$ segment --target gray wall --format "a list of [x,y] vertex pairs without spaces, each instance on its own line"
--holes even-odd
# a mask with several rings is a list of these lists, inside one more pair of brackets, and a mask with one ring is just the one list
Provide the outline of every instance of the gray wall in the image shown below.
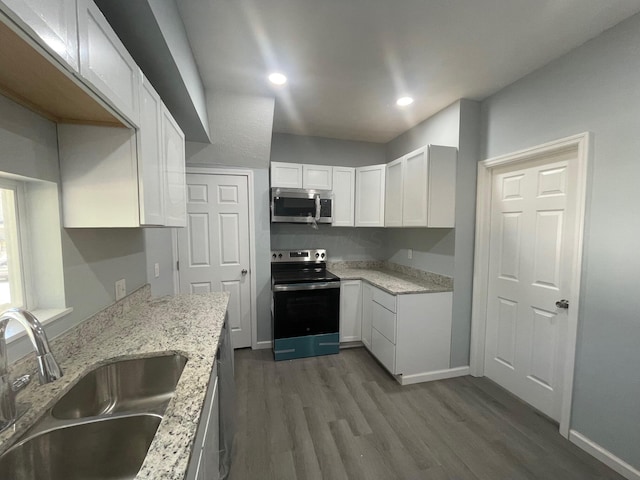
[[[50,323],[46,328],[48,335],[52,338],[116,301],[114,283],[121,278],[125,278],[129,293],[146,282],[143,232],[139,229],[60,229],[62,247],[65,293],[67,306],[75,310],[67,316]],[[59,174],[56,125],[1,96],[0,97],[0,171],[59,183]],[[28,341],[24,337],[9,344],[9,355],[12,360],[28,351]]]
[[[172,229],[166,228],[144,228],[144,239],[146,259],[146,271],[147,281],[150,285],[153,298],[174,294],[174,278],[175,262],[173,258]],[[156,279],[154,268],[156,262],[159,266],[159,277]]]
[[326,138],[274,133],[272,139],[271,161],[291,163],[298,163],[355,167],[386,163],[385,150],[385,144],[341,140]]
[[640,337],[639,311],[640,257],[637,252],[640,235],[640,197],[638,183],[640,176],[640,48],[640,15],[636,15],[563,57],[492,96],[482,103],[483,157],[492,157],[586,131],[593,132],[591,185],[588,198],[575,379],[571,427],[599,444],[636,468],[640,468],[640,411],[637,406],[640,395]]
[[251,168],[254,173],[254,206],[256,218],[255,228],[256,240],[256,271],[252,272],[256,278],[257,312],[257,341],[269,341],[271,337],[270,300],[270,265],[269,170],[269,163],[274,105],[274,98],[233,94],[217,93],[207,96],[212,144],[187,142],[187,166],[209,166],[213,167],[230,166],[238,168]]
[[[476,179],[479,143],[479,103],[462,99],[394,139],[386,145],[387,160],[391,161],[426,144],[453,146],[458,148],[456,183],[456,198],[455,229],[390,229],[388,240],[388,257],[390,261],[454,277],[451,353],[451,367],[465,366],[469,364],[469,353],[471,318],[475,216]],[[410,247],[413,251],[413,259],[407,258]]]

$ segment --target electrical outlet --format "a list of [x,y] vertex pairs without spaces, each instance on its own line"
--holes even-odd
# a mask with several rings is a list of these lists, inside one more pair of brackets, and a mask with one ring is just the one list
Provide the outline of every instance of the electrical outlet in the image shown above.
[[408,259],[412,259],[413,255],[413,251],[412,249],[408,249]]
[[116,301],[120,300],[126,296],[126,279],[122,279],[115,282],[115,291]]
[[159,263],[155,263],[154,266],[154,272],[155,278],[158,278],[160,275],[160,270]]

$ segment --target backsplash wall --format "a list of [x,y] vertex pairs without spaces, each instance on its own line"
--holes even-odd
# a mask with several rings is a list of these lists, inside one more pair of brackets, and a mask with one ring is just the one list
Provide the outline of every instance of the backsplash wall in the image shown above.
[[367,228],[333,227],[329,225],[320,225],[317,231],[307,224],[297,224],[271,223],[271,250],[290,250],[312,248],[325,248],[331,261],[368,260],[377,260],[384,259],[386,254],[386,231],[382,228]]

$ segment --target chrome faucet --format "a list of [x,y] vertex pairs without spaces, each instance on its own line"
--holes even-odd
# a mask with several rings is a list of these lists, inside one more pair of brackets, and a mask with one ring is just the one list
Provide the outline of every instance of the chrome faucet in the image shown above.
[[9,378],[7,351],[5,334],[8,322],[13,319],[22,324],[35,350],[39,369],[39,378],[41,384],[49,383],[62,377],[63,373],[51,352],[46,334],[41,324],[34,315],[24,309],[12,308],[0,314],[0,432],[11,426],[17,420],[16,397],[17,392],[28,384],[28,378],[22,377],[12,383]]

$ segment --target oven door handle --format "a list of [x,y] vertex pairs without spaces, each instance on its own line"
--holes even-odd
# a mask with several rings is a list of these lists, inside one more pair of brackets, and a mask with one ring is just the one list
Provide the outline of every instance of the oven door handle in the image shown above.
[[292,284],[288,284],[272,285],[272,291],[275,292],[303,291],[307,290],[330,289],[340,289],[340,282],[334,281],[336,282],[324,282],[310,283]]

